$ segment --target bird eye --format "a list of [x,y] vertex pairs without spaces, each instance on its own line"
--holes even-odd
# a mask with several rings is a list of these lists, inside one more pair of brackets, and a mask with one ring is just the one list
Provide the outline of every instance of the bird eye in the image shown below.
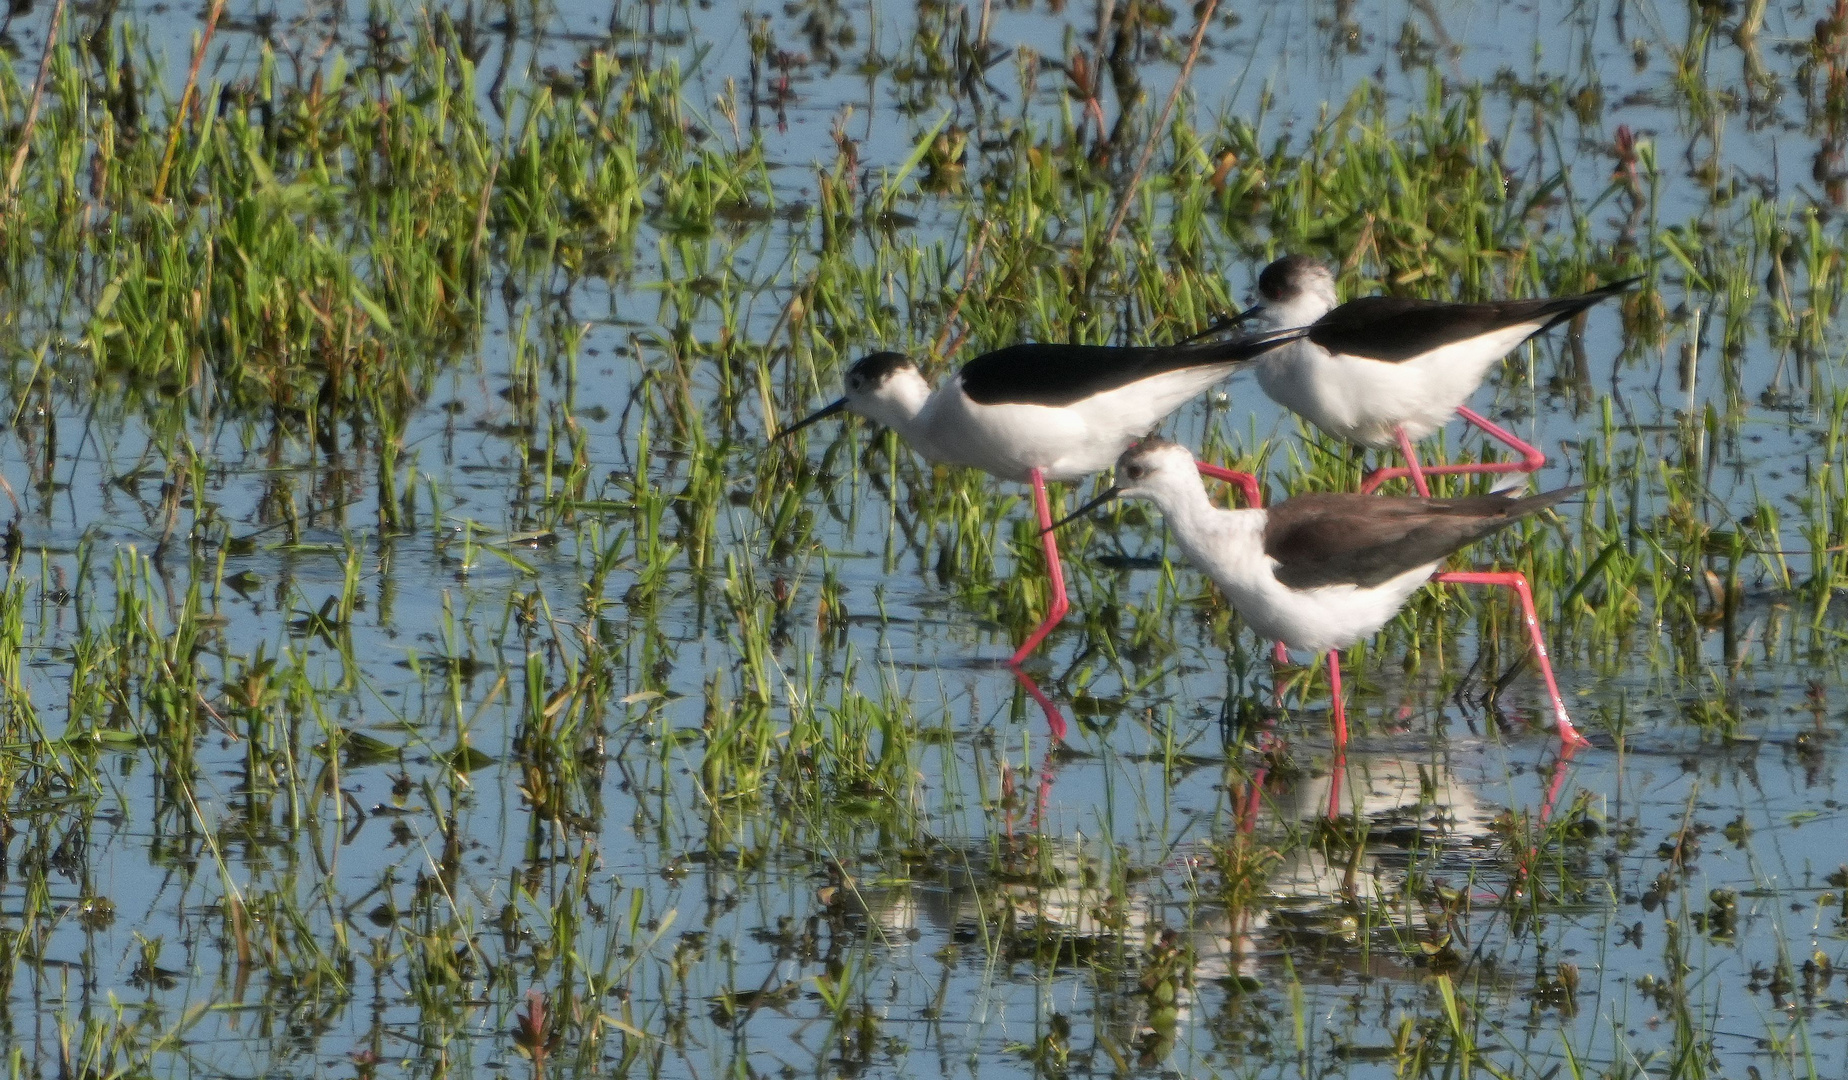
[[1128,478],[1133,481],[1138,481],[1144,478],[1148,470],[1144,466],[1137,464],[1132,464],[1126,467],[1125,472]]

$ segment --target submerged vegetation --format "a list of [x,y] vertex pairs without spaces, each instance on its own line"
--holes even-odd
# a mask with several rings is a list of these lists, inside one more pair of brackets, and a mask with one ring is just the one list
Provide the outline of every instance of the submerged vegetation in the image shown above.
[[[1848,656],[1848,384],[1841,376],[1848,11],[1831,4],[1572,5],[1561,17],[1352,3],[1232,10],[1157,3],[708,6],[243,10],[142,14],[57,2],[14,4],[0,28],[0,466],[8,573],[0,593],[0,1041],[15,1075],[856,1075],[948,1074],[1828,1077],[1848,1067],[1842,672]],[[1535,296],[1641,274],[1636,292],[1515,355],[1476,406],[1534,436],[1584,502],[1472,553],[1532,579],[1575,720],[1597,744],[1566,763],[1551,759],[1517,613],[1504,598],[1433,588],[1345,664],[1356,749],[1330,760],[1319,669],[1278,670],[1204,579],[1166,560],[1160,523],[1132,505],[1068,532],[1074,610],[1022,682],[991,663],[1044,614],[1038,543],[1019,487],[922,463],[889,433],[845,423],[769,448],[766,434],[836,394],[846,363],[876,348],[906,349],[936,375],[979,350],[1026,339],[1136,343],[1181,338],[1238,304],[1257,264],[1291,250],[1337,265],[1344,295]],[[1170,425],[1204,456],[1259,471],[1271,492],[1354,489],[1364,464],[1272,410],[1239,378]],[[1076,722],[1063,745],[1048,738],[1038,694]],[[1165,113],[1203,12],[1203,52]]]

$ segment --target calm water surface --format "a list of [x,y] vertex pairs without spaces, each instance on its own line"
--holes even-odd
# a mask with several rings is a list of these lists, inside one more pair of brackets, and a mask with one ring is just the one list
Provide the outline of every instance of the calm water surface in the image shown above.
[[[826,821],[716,814],[700,769],[710,702],[734,700],[748,672],[721,568],[670,560],[664,586],[636,605],[632,563],[609,575],[601,632],[621,657],[604,763],[577,804],[594,816],[577,844],[536,826],[514,744],[529,656],[560,672],[508,598],[575,618],[600,534],[581,531],[498,558],[468,551],[470,522],[490,538],[527,529],[529,472],[507,392],[515,343],[555,349],[546,326],[580,325],[575,388],[544,387],[585,425],[597,471],[681,488],[687,463],[641,450],[629,406],[670,327],[653,281],[678,272],[654,226],[645,226],[626,275],[508,290],[471,361],[447,374],[414,422],[407,448],[444,515],[442,528],[379,538],[375,463],[362,441],[274,440],[266,423],[225,421],[195,432],[213,462],[204,495],[239,533],[275,538],[279,491],[297,508],[300,543],[258,543],[225,559],[242,588],[215,590],[213,653],[294,650],[312,661],[323,719],[386,748],[345,759],[343,820],[299,820],[240,789],[247,747],[233,730],[197,749],[195,816],[176,815],[166,782],[133,744],[106,757],[94,807],[7,806],[10,860],[50,859],[55,922],[23,924],[25,874],[7,876],[5,1045],[19,1069],[52,1076],[71,1034],[126,1009],[166,1075],[240,1076],[381,1071],[529,1070],[508,1035],[537,961],[501,926],[577,875],[592,905],[562,934],[594,968],[640,972],[624,996],[583,1002],[641,1033],[598,1067],[673,1075],[1395,1075],[1399,1044],[1443,1014],[1439,973],[1464,986],[1484,1061],[1511,1075],[1848,1076],[1848,899],[1842,696],[1843,604],[1815,620],[1754,563],[1730,651],[1718,627],[1688,656],[1647,622],[1616,644],[1555,640],[1562,685],[1595,746],[1559,768],[1530,676],[1487,711],[1428,667],[1404,674],[1402,636],[1368,655],[1349,692],[1368,729],[1342,763],[1330,759],[1321,697],[1275,719],[1293,766],[1270,777],[1252,832],[1267,841],[1316,833],[1332,799],[1363,825],[1361,840],[1298,844],[1243,883],[1255,900],[1230,911],[1215,847],[1235,832],[1256,759],[1227,738],[1270,705],[1270,676],[1248,634],[1234,656],[1191,614],[1208,587],[1190,571],[1165,567],[1158,524],[1100,536],[1077,559],[1076,604],[1134,605],[1164,588],[1189,599],[1148,661],[1109,658],[1074,624],[1031,667],[1075,725],[1062,750],[1000,659],[1014,630],[979,618],[911,536],[909,491],[933,478],[903,453],[888,477],[842,467],[813,553],[773,559],[762,522],[721,505],[721,546],[764,581],[809,597],[773,639],[776,702],[816,693],[846,717],[860,698],[901,708],[931,740],[896,802],[848,793]],[[1439,3],[1242,4],[1216,21],[1191,85],[1195,123],[1243,116],[1269,140],[1303,147],[1358,86],[1373,84],[1407,115],[1442,94],[1480,93],[1514,184],[1567,178],[1534,243],[1613,242],[1629,227],[1606,192],[1619,124],[1655,142],[1662,220],[1736,230],[1738,213],[1696,178],[1706,161],[1768,201],[1832,217],[1825,143],[1792,86],[1823,5],[1768,5],[1752,52],[1721,36],[1696,44],[1688,8],[1645,4]],[[722,3],[520,10],[514,34],[493,28],[480,68],[518,85],[606,44],[638,63],[685,65],[693,114],[751,82],[750,24],[761,17],[786,57],[787,94],[758,93],[780,215],[707,242],[755,334],[772,334],[813,243],[816,167],[834,159],[838,123],[869,170],[900,169],[919,138],[957,105],[860,63],[869,51],[894,60],[943,15],[902,5],[802,3],[758,9]],[[1826,467],[1819,404],[1843,389],[1838,351],[1805,366],[1755,332],[1729,374],[1684,381],[1679,350],[1705,297],[1663,256],[1662,295],[1680,319],[1665,351],[1628,344],[1612,311],[1592,312],[1582,342],[1587,387],[1617,404],[1616,438],[1605,443],[1593,399],[1560,384],[1569,351],[1555,338],[1523,351],[1474,403],[1556,453],[1538,485],[1575,482],[1588,454],[1611,453],[1644,483],[1614,496],[1648,519],[1668,507],[1651,464],[1682,453],[1687,407],[1744,401],[1739,436],[1712,446],[1707,520],[1722,528],[1761,503],[1792,509]],[[135,412],[108,401],[63,400],[50,486],[25,482],[43,447],[0,437],[0,464],[26,504],[27,662],[51,736],[71,694],[68,652],[83,622],[119,615],[109,593],[61,603],[60,583],[110,567],[175,605],[187,587],[182,561],[145,562],[164,530],[157,453]],[[444,859],[461,861],[454,909],[499,976],[474,975],[456,1016],[432,1017],[405,960],[337,964],[338,993],[311,993],[319,950],[363,959]],[[1091,40],[1093,8],[999,5],[989,12],[990,80],[1005,112],[1046,120],[1076,108],[1051,72],[1025,93],[1020,75]],[[264,35],[316,65],[364,47],[359,10],[231,5],[207,74],[230,82],[256,64]],[[1297,430],[1244,378],[1171,422],[1190,441],[1214,425],[1239,448],[1296,446]],[[176,86],[201,13],[161,4],[124,6]],[[254,916],[290,963],[252,971],[220,931],[226,896],[285,897]],[[1512,822],[1546,813],[1578,822],[1529,879],[1511,873]],[[1182,956],[1171,1046],[1156,1038],[1144,973],[1160,970],[1163,927]],[[1687,49],[1709,55],[1707,85],[1745,100],[1716,118],[1697,114],[1675,74]],[[348,546],[359,552],[360,612],[339,634],[318,634],[308,616],[344,587]],[[22,81],[37,67],[49,4],[8,25]],[[429,780],[462,729],[482,760],[456,792]],[[1721,742],[1686,718],[1723,695],[1742,712],[1741,736]],[[919,201],[914,242],[960,250],[967,233]],[[1230,241],[1206,254],[1242,298],[1260,264]],[[1501,897],[1534,886],[1550,894],[1538,921],[1511,917]],[[814,596],[832,579],[845,631],[817,633]],[[1146,64],[1147,92],[1159,102],[1178,72],[1179,49]],[[1710,1061],[1679,1058],[1684,1024],[1709,1033]],[[1514,654],[1463,641],[1464,663],[1492,650],[1474,692]],[[1746,77],[1756,63],[1783,82],[1759,102]],[[764,447],[757,429],[733,451],[742,477]],[[1590,91],[1587,108],[1544,113],[1533,105]],[[847,352],[929,344],[917,340],[851,342]],[[989,485],[1020,516],[1025,492]]]

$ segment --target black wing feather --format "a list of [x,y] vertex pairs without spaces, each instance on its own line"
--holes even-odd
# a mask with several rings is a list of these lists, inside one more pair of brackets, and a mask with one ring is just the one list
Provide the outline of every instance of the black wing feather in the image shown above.
[[962,390],[979,405],[1026,404],[1060,407],[1166,372],[1248,361],[1278,345],[1303,337],[1307,330],[1295,328],[1205,344],[1135,347],[1040,343],[1019,344],[987,353],[972,360],[961,369]]
[[1454,552],[1582,490],[1570,487],[1525,498],[1495,495],[1448,499],[1394,498],[1352,494],[1309,494],[1288,499],[1269,510],[1264,531],[1264,551],[1279,564],[1274,574],[1281,583],[1296,590],[1343,583],[1372,588],[1419,567],[1442,560]]
[[1542,332],[1634,284],[1639,278],[1629,278],[1577,296],[1478,303],[1453,303],[1394,297],[1366,297],[1338,306],[1309,328],[1308,339],[1330,352],[1392,363],[1403,362],[1443,346],[1526,323],[1535,323],[1534,335]]

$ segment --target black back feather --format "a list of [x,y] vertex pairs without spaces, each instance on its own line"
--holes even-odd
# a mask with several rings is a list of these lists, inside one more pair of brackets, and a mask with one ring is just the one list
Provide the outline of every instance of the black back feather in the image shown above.
[[1252,359],[1278,345],[1305,336],[1305,329],[1293,328],[1219,342],[1185,345],[1126,347],[1039,343],[1020,344],[990,352],[971,360],[961,369],[962,389],[978,405],[1024,404],[1063,407],[1162,373],[1202,367],[1238,364]]
[[1453,303],[1394,297],[1365,297],[1336,307],[1310,327],[1307,339],[1330,352],[1393,363],[1406,361],[1438,348],[1485,334],[1529,323],[1535,324],[1534,335],[1542,332],[1609,297],[1625,291],[1641,278],[1630,278],[1575,296],[1477,303]]

